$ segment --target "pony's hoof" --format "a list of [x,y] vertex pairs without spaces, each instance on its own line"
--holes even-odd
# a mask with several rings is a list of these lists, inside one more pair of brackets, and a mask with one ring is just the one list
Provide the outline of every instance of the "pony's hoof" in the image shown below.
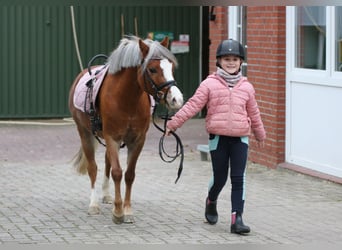
[[134,220],[134,216],[132,215],[125,215],[124,218],[124,223],[127,224],[131,224],[135,222]]
[[112,221],[116,224],[122,224],[124,221],[124,216],[118,217],[114,215],[112,217]]
[[88,214],[91,215],[95,215],[100,214],[100,208],[97,206],[90,206],[88,209]]
[[112,204],[113,202],[113,200],[111,196],[104,196],[102,200],[103,203],[106,204]]

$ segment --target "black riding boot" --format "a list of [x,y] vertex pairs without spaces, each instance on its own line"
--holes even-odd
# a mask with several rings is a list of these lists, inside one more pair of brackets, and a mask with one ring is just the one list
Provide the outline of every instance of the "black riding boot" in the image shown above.
[[241,234],[245,234],[250,232],[250,228],[246,225],[244,225],[242,218],[242,217],[241,213],[237,212],[236,213],[232,213],[232,220],[231,229],[231,233]]
[[217,201],[210,201],[207,197],[205,207],[205,217],[208,222],[208,223],[212,225],[217,223],[218,219],[218,215],[216,205],[217,207]]

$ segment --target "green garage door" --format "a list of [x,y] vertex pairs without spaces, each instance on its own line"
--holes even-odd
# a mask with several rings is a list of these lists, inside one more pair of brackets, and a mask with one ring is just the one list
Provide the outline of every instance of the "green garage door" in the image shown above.
[[[70,116],[68,109],[68,93],[70,85],[80,69],[79,62],[77,58],[73,35],[71,12],[70,5],[53,3],[57,1],[31,1],[28,5],[25,0],[12,2],[4,0],[0,7],[0,66],[1,70],[0,111],[0,118],[54,118]],[[98,4],[94,1],[83,1],[83,6],[74,6],[74,17],[80,53],[84,68],[93,56],[100,53],[109,54],[115,47],[121,38],[123,32],[127,34],[137,34],[144,39],[150,31],[155,35],[167,33],[173,36],[173,40],[177,41],[181,38],[189,39],[189,50],[184,53],[175,54],[180,63],[176,73],[176,79],[186,99],[192,95],[201,79],[201,51],[201,10],[199,6],[152,7],[145,6],[133,7]]]

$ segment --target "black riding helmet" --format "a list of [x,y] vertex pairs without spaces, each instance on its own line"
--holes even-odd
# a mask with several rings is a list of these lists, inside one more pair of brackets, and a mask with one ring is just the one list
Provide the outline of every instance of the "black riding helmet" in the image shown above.
[[[216,55],[216,59],[217,59],[222,56],[227,55],[234,55],[240,57],[243,61],[245,57],[244,49],[242,45],[237,41],[232,39],[227,39],[229,40],[223,40],[219,45],[217,49]],[[218,60],[216,64],[218,66],[220,66],[218,62]]]
[[227,39],[229,40],[223,40],[219,45],[217,49],[216,56],[216,58],[226,55],[233,55],[238,56],[244,60],[245,56],[244,49],[242,45],[237,41],[232,39]]

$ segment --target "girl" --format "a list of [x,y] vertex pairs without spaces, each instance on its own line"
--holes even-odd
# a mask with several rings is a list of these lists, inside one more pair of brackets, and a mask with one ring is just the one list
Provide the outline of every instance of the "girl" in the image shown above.
[[263,147],[266,134],[255,97],[255,90],[251,83],[248,82],[247,78],[242,76],[241,69],[241,65],[244,59],[244,50],[242,45],[237,41],[230,39],[221,42],[217,48],[216,57],[217,71],[209,76],[200,84],[195,93],[187,102],[172,118],[167,124],[166,134],[169,135],[170,131],[174,131],[199,112],[206,105],[207,109],[206,122],[206,129],[209,134],[209,146],[212,163],[213,175],[208,187],[208,195],[205,201],[205,217],[209,224],[216,224],[218,220],[217,205],[217,199],[228,178],[229,167],[230,167],[231,189],[231,233],[244,234],[250,232],[250,228],[242,222],[242,214],[244,210],[245,192],[245,174],[248,152],[248,136],[253,132],[258,143],[258,146]]

